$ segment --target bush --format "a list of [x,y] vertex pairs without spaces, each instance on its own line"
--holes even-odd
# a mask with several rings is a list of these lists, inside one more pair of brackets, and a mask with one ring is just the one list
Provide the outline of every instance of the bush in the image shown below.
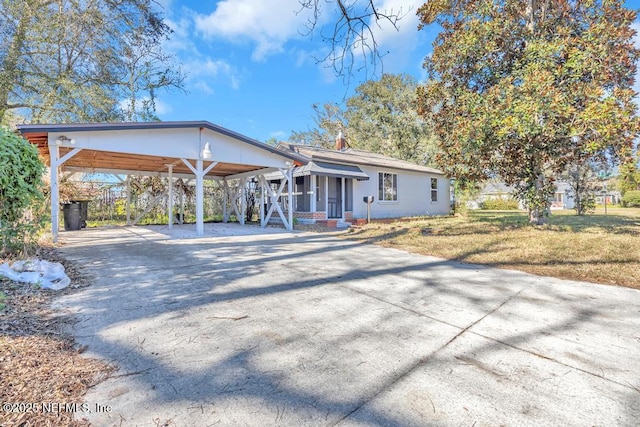
[[631,191],[626,191],[622,199],[623,205],[627,207],[640,207],[640,190],[635,190]]
[[519,205],[518,201],[512,198],[492,198],[480,203],[480,209],[487,210],[515,210],[519,209]]
[[[27,141],[4,127],[0,127],[0,182],[0,253],[9,253],[24,250],[29,243],[37,237],[43,226],[43,211],[42,176],[45,169],[44,165],[39,158],[37,149]],[[37,208],[38,212],[30,211],[30,208]]]

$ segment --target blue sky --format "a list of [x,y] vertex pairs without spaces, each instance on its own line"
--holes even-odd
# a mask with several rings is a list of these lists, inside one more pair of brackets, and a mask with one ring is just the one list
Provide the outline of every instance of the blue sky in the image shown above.
[[[299,0],[159,0],[165,19],[175,32],[164,48],[174,54],[186,73],[186,94],[175,91],[158,93],[157,113],[161,120],[206,120],[262,141],[274,137],[280,140],[287,139],[292,130],[304,130],[313,125],[312,103],[341,103],[367,76],[363,73],[354,75],[348,85],[342,78],[336,77],[326,64],[317,64],[314,58],[322,55],[328,48],[316,32],[313,37],[302,35],[309,12],[295,13],[300,9]],[[417,32],[418,21],[415,12],[425,0],[377,0],[376,4],[387,10],[401,11],[404,15],[397,31],[388,25],[375,30],[381,51],[388,52],[383,59],[384,72],[410,74],[420,81],[423,77],[422,61],[431,52],[431,44],[436,35],[436,28],[427,28]],[[323,23],[328,23],[332,18],[334,4],[329,4],[321,18]],[[640,8],[640,0],[627,1],[627,7]]]

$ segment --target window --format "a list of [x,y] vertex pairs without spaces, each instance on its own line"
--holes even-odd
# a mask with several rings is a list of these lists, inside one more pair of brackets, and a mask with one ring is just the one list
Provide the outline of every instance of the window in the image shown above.
[[397,174],[389,173],[379,173],[379,201],[397,201]]
[[437,178],[431,178],[431,201],[433,202],[437,202],[438,200],[438,182]]

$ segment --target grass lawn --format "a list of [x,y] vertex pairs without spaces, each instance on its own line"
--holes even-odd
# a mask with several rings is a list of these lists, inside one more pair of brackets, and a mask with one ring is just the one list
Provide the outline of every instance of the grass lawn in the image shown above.
[[359,228],[345,235],[349,239],[365,241],[427,255],[467,262],[525,271],[534,274],[636,288],[640,289],[640,209],[608,208],[607,216],[600,207],[595,214],[579,217],[572,211],[554,211],[547,224],[543,226],[533,226],[528,224],[526,213],[521,211],[470,211],[466,217],[428,217],[404,222],[400,221],[388,224],[374,223]]

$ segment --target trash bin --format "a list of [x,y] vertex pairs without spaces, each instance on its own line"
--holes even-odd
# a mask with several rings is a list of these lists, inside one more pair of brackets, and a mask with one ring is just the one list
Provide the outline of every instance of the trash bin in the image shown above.
[[77,201],[73,201],[80,204],[80,214],[81,228],[86,228],[87,224],[88,212],[88,206],[89,200],[75,200]]
[[65,231],[80,230],[82,224],[80,204],[79,202],[72,202],[68,203],[63,203],[63,211],[64,227]]

